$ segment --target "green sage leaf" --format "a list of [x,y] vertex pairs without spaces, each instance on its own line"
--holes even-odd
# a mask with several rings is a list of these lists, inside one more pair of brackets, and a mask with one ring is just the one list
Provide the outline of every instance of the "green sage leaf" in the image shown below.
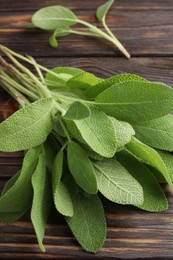
[[67,28],[77,23],[77,18],[75,14],[69,9],[65,7],[61,6],[50,6],[42,8],[41,9],[34,13],[34,14],[32,17],[32,22],[36,27],[47,30],[55,30],[59,28]]
[[143,142],[148,145],[162,150],[173,151],[173,117],[171,114],[160,118],[149,121],[138,123],[140,124],[134,124],[133,126],[136,132],[136,137]]
[[92,74],[88,72],[84,72],[82,73],[81,73],[75,76],[67,81],[67,87],[74,88],[76,88],[77,87],[82,89],[85,90],[89,88],[90,88],[96,84],[97,84],[103,81],[103,79],[99,78]]
[[81,120],[76,120],[74,121],[76,126],[85,142],[96,152],[101,155],[105,157],[111,157],[115,154],[116,150],[116,138],[114,128],[111,121],[107,116],[106,114],[96,108],[92,107],[89,109],[91,110],[91,114],[88,118]]
[[94,163],[94,165],[96,173],[98,186],[99,191],[109,200],[120,204],[124,204],[139,205],[143,203],[143,191],[141,186],[128,172],[125,168],[114,159],[107,159]]
[[104,211],[101,201],[97,195],[92,195],[88,198],[83,195],[79,193],[73,192],[75,193],[71,194],[74,207],[74,215],[71,217],[66,217],[66,220],[69,226],[79,243],[85,250],[89,252],[96,253],[102,246],[105,240],[106,234],[106,223]]
[[137,139],[133,137],[131,141],[126,146],[128,150],[133,155],[138,159],[151,166],[155,168],[162,173],[162,174],[172,189],[173,187],[173,185],[170,177],[166,167],[161,157],[157,151],[150,147],[144,144]]
[[136,81],[127,81],[122,83],[116,84],[107,89],[98,95],[96,98],[97,107],[99,107],[103,111],[109,115],[114,117],[120,120],[130,122],[138,122],[145,121],[161,117],[167,114],[172,110],[173,106],[173,89],[163,84],[159,83],[155,83]]
[[91,112],[89,107],[85,104],[79,101],[76,101],[71,104],[66,112],[63,116],[65,119],[70,120],[78,120],[86,118],[90,116]]
[[1,197],[14,185],[17,180],[19,176],[21,171],[18,171],[15,175],[10,178],[5,184],[1,193]]
[[167,169],[169,175],[172,181],[173,181],[173,155],[170,153],[165,151],[161,151],[157,150],[158,153],[162,159]]
[[68,144],[67,155],[68,159],[68,163],[70,171],[72,174],[77,184],[85,191],[90,194],[94,194],[97,193],[97,185],[96,178],[93,166],[87,154],[82,148],[80,145],[72,141],[71,140]]
[[38,160],[40,150],[39,146],[35,148],[31,148],[26,154],[23,161],[23,164],[20,175],[18,176],[13,177],[13,178],[3,192],[3,194],[0,198],[0,220],[3,222],[7,223],[11,223],[16,221],[22,217],[31,205],[33,192],[31,183],[31,179],[32,175],[35,170]]
[[112,86],[116,84],[128,81],[141,81],[145,82],[146,80],[143,78],[137,75],[133,74],[128,74],[129,73],[125,74],[121,74],[114,76],[111,77],[106,79],[99,83],[95,85],[86,92],[86,96],[90,98],[95,98],[102,92]]
[[41,99],[24,108],[22,108],[15,113],[0,124],[0,151],[9,152],[24,150],[26,150],[39,145],[45,141],[48,135],[51,131],[53,127],[51,112],[53,101],[51,98],[44,98],[46,99]]
[[147,168],[144,164],[136,160],[135,158],[128,154],[123,152],[116,154],[117,159],[126,169],[141,185],[143,189],[144,197],[144,202],[140,205],[136,206],[144,210],[152,212],[159,212],[167,209],[168,207],[168,203],[165,195],[152,171]]
[[115,131],[116,137],[117,144],[116,142],[117,151],[118,151],[122,150],[125,145],[130,142],[130,141],[132,137],[135,133],[134,129],[133,128],[129,123],[121,121],[118,120],[113,117],[109,117],[113,125]]
[[46,172],[46,166],[45,157],[42,153],[39,157],[39,159],[38,164],[34,173],[32,177],[32,184],[34,193],[31,211],[31,220],[34,227],[37,238],[40,248],[42,252],[45,252],[45,249],[43,243],[42,243],[45,231],[47,219],[50,211],[51,204],[50,185],[47,173]]
[[52,171],[52,186],[54,203],[57,210],[58,211],[63,215],[66,216],[72,216],[73,214],[73,206],[70,195],[65,185],[61,180],[62,173],[63,167],[63,151],[60,150],[57,155],[54,161]]
[[108,1],[104,4],[99,7],[98,8],[96,12],[96,16],[99,21],[103,21],[105,18],[110,8],[114,2],[114,0],[110,0]]

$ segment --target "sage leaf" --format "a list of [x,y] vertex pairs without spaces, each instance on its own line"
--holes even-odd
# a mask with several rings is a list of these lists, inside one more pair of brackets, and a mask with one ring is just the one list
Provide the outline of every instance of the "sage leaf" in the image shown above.
[[67,153],[68,160],[68,164],[70,171],[72,174],[77,184],[85,191],[90,194],[94,194],[97,193],[97,185],[96,178],[93,166],[87,154],[82,148],[80,145],[72,141],[71,140],[68,144]]
[[113,125],[115,131],[116,137],[116,143],[117,151],[118,151],[122,150],[125,145],[130,142],[131,139],[134,134],[135,136],[135,132],[133,128],[129,123],[121,121],[118,120],[113,117],[109,117]]
[[162,150],[173,151],[173,117],[171,114],[160,118],[149,121],[143,122],[136,124],[133,125],[134,128],[136,132],[136,137],[144,143],[155,148],[161,149]]
[[49,135],[45,142],[44,143],[44,150],[46,157],[46,165],[50,173],[52,171],[53,163],[57,154],[58,150],[62,149],[61,148],[59,144],[53,135]]
[[20,174],[20,171],[18,171],[15,175],[10,178],[5,184],[1,193],[1,197],[14,185],[18,178]]
[[145,121],[161,117],[167,114],[172,110],[173,106],[173,89],[169,87],[164,84],[159,83],[155,83],[136,81],[127,81],[122,83],[116,84],[107,89],[98,95],[96,98],[97,107],[98,107],[103,111],[109,115],[114,117],[119,120],[130,122],[138,122]]
[[38,157],[40,150],[39,146],[35,148],[32,148],[26,153],[24,158],[22,167],[21,172],[19,176],[16,175],[11,181],[10,185],[8,184],[3,192],[3,194],[0,198],[0,220],[5,223],[11,223],[16,221],[22,217],[31,205],[33,192],[31,182],[31,178],[34,171],[36,167],[38,161]]
[[88,72],[84,72],[82,73],[81,73],[75,76],[67,81],[67,87],[74,88],[78,87],[79,88],[86,90],[90,88],[96,84],[97,84],[103,81],[103,79],[99,78],[92,74]]
[[86,118],[90,116],[91,112],[89,107],[85,104],[79,101],[76,101],[71,104],[70,105],[67,111],[66,112],[63,116],[65,119],[70,120],[78,120]]
[[171,153],[165,151],[161,151],[157,150],[158,153],[162,159],[167,169],[169,175],[172,181],[173,181],[173,157]]
[[61,87],[66,85],[66,81],[67,81],[71,78],[77,75],[82,73],[83,72],[82,70],[78,68],[64,67],[56,67],[52,69],[49,71],[51,72],[47,72],[45,78],[46,85],[47,83],[50,89],[55,88],[62,86]]
[[106,159],[101,161],[97,162],[94,163],[95,170],[97,178],[98,188],[101,193],[108,199],[116,203],[122,204],[139,205],[143,203],[143,191],[141,186],[129,173],[125,168],[114,159]]
[[33,199],[31,211],[31,219],[37,238],[39,245],[40,248],[42,252],[45,252],[45,249],[43,243],[42,243],[45,231],[47,219],[50,211],[51,203],[50,204],[51,198],[50,187],[48,176],[46,172],[46,166],[45,157],[42,153],[39,157],[39,159],[38,164],[34,173],[32,177],[32,185],[34,193],[33,195]]
[[50,6],[42,8],[41,9],[34,13],[34,14],[32,17],[32,22],[36,27],[47,30],[55,30],[58,28],[67,28],[77,23],[77,18],[73,12],[69,9],[65,7],[61,6]]
[[74,121],[82,137],[85,141],[93,150],[94,151],[101,155],[105,157],[111,157],[115,154],[116,150],[116,138],[114,128],[111,121],[107,116],[106,114],[96,108],[92,107],[90,107],[91,113],[90,117],[80,120],[76,120]]
[[51,112],[53,101],[51,98],[44,98],[46,99],[41,99],[19,110],[0,124],[0,151],[11,152],[23,150],[27,150],[31,148],[39,145],[45,141],[48,135],[51,131],[53,127]]
[[83,195],[75,192],[71,194],[74,207],[74,215],[71,217],[66,217],[66,220],[72,232],[78,241],[81,246],[87,251],[89,252],[96,253],[102,246],[105,240],[106,234],[106,223],[104,211],[101,201],[97,195],[92,195],[88,198]]
[[56,37],[61,37],[68,36],[71,32],[72,31],[68,28],[63,28],[65,29],[59,29],[54,31],[54,33],[50,36],[49,40],[49,44],[53,47],[55,48],[58,47],[58,43]]
[[139,208],[147,211],[154,212],[159,212],[167,209],[168,207],[168,203],[165,195],[152,171],[148,169],[145,165],[135,159],[135,158],[128,154],[123,152],[119,152],[121,153],[117,153],[116,157],[117,159],[126,169],[141,185],[143,189],[144,197],[144,201],[141,205],[137,205]]
[[166,167],[161,157],[157,151],[150,147],[144,144],[137,139],[133,137],[131,141],[126,145],[127,148],[130,152],[133,155],[138,159],[147,164],[155,168],[162,173],[162,174],[172,189],[173,187],[173,185],[170,177]]
[[58,41],[56,40],[56,36],[54,32],[49,38],[49,44],[53,47],[55,48],[58,47]]
[[102,92],[108,88],[116,84],[128,81],[141,81],[145,82],[146,80],[143,78],[139,76],[134,74],[130,74],[126,73],[127,74],[121,74],[114,76],[111,77],[106,79],[99,83],[93,86],[92,88],[88,89],[86,93],[87,97],[91,98],[95,98],[96,97]]
[[108,1],[104,4],[99,7],[98,8],[96,12],[96,16],[99,21],[100,21],[104,20],[111,6],[114,2],[114,0],[110,0]]
[[52,186],[54,203],[57,210],[58,211],[63,215],[66,216],[72,216],[73,214],[73,207],[71,199],[68,191],[65,185],[61,180],[62,173],[63,169],[63,151],[60,150],[57,155],[54,161],[52,171]]

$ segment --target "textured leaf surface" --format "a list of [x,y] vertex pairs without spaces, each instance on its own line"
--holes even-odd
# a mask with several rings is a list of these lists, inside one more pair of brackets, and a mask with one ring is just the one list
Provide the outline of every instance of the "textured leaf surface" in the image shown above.
[[86,118],[90,116],[91,112],[89,107],[85,104],[79,101],[76,101],[71,104],[66,112],[63,116],[65,119],[72,120],[78,120]]
[[46,172],[46,165],[45,158],[43,154],[42,153],[39,157],[39,161],[35,171],[32,177],[32,184],[34,193],[31,211],[31,220],[34,227],[37,238],[40,248],[45,253],[45,249],[43,243],[42,243],[45,231],[47,219],[50,211],[51,204],[51,200],[49,182],[48,176]]
[[[39,148],[31,148],[26,154],[23,161],[23,164],[20,175],[14,183],[11,187],[7,190],[3,192],[5,194],[4,195],[0,197],[0,219],[2,222],[9,223],[14,222],[21,218],[31,205],[32,197],[33,192],[31,182],[31,178],[34,171],[35,170],[38,159],[38,155],[40,150]],[[14,177],[13,180],[14,182]]]
[[173,117],[171,114],[160,118],[138,124],[133,125],[136,132],[136,137],[140,140],[146,144],[156,148],[169,151],[173,151]]
[[128,81],[146,81],[145,79],[137,75],[126,73],[128,74],[121,74],[114,76],[111,77],[106,79],[99,83],[95,85],[87,91],[86,95],[90,98],[94,98],[102,92],[108,88],[118,83],[120,83]]
[[159,151],[159,150],[157,151],[160,156],[162,159],[166,167],[170,177],[173,182],[173,155],[168,152],[164,151]]
[[103,111],[109,115],[114,117],[120,120],[130,122],[138,122],[145,121],[156,118],[161,117],[167,114],[172,110],[173,106],[173,89],[163,84],[159,83],[155,83],[136,81],[127,81],[122,83],[116,84],[107,89],[97,96],[96,101],[99,108]]
[[86,251],[96,253],[102,246],[105,240],[106,234],[106,223],[105,216],[103,208],[101,201],[97,195],[92,195],[88,198],[83,196],[79,193],[74,193],[76,194],[72,194],[72,198],[74,207],[74,213],[73,217],[70,217],[66,218],[66,220],[69,226],[79,243]]
[[120,204],[124,204],[139,205],[143,203],[143,191],[141,186],[128,172],[125,168],[114,159],[106,159],[99,162],[95,163],[94,164],[95,169],[97,178],[98,188],[101,193],[108,199],[112,201]]
[[75,76],[67,81],[67,86],[71,88],[75,88],[78,87],[82,89],[87,89],[93,86],[98,83],[103,81],[103,79],[101,79],[92,74],[87,72],[82,72],[84,73],[81,73]]
[[116,150],[116,140],[114,128],[111,121],[107,116],[106,114],[99,110],[95,108],[89,108],[91,109],[91,113],[90,117],[87,118],[82,120],[76,120],[75,123],[82,137],[89,146],[96,152],[101,155],[105,157],[112,157],[114,154]]
[[118,153],[117,155],[117,159],[126,169],[141,185],[143,189],[144,197],[144,202],[140,205],[136,207],[138,207],[144,210],[152,212],[157,212],[165,210],[168,208],[168,203],[166,197],[157,180],[153,173],[142,163],[141,163],[134,158],[130,155],[126,153]]
[[20,171],[18,171],[15,175],[10,178],[5,184],[1,193],[1,196],[3,196],[14,184],[17,180],[20,174]]
[[10,152],[23,150],[27,150],[32,147],[34,147],[44,142],[51,131],[53,127],[51,112],[53,101],[51,98],[44,98],[46,99],[41,99],[24,108],[22,108],[15,113],[0,124],[0,151],[5,151]]
[[72,216],[73,214],[73,207],[71,199],[68,191],[65,185],[61,180],[62,173],[63,169],[63,151],[59,151],[54,161],[52,169],[52,186],[54,203],[57,210],[58,211],[63,215],[68,216]]
[[133,137],[131,141],[126,145],[128,150],[138,159],[150,165],[160,171],[170,186],[171,187],[173,188],[172,182],[166,167],[162,159],[156,150],[144,144],[135,138]]
[[103,21],[101,20],[105,19],[105,17],[107,14],[111,6],[114,2],[114,0],[110,0],[108,1],[104,4],[99,7],[98,8],[96,12],[96,16],[99,21]]
[[69,9],[65,7],[61,6],[50,6],[42,8],[35,13],[34,14],[32,17],[32,23],[37,27],[47,30],[56,30],[57,28],[61,28],[61,29],[65,27],[66,28],[73,25],[77,23],[77,18],[73,12]]
[[94,194],[97,193],[97,185],[96,178],[93,166],[87,154],[82,148],[80,145],[72,141],[68,143],[68,147],[67,151],[68,161],[69,168],[77,184],[85,191],[90,194]]
[[135,133],[133,128],[130,124],[126,122],[120,121],[112,117],[109,117],[113,125],[115,131],[116,137],[116,142],[117,140],[116,146],[118,151],[122,149],[128,143],[129,143],[132,137]]

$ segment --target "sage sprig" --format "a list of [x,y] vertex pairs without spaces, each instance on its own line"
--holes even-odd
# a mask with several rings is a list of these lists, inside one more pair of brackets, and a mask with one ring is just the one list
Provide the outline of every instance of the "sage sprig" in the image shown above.
[[[130,55],[121,43],[110,30],[106,22],[106,16],[109,10],[114,2],[114,0],[110,0],[96,9],[96,17],[102,24],[104,28],[104,31],[100,29],[96,26],[90,23],[80,19],[75,15],[73,11],[66,7],[62,6],[50,6],[42,8],[32,15],[32,25],[36,27],[40,28],[44,30],[50,30],[54,31],[52,35],[49,39],[49,44],[53,47],[57,47],[58,43],[57,38],[67,36],[71,34],[87,36],[98,37],[110,41],[114,45],[129,59]],[[77,24],[81,24],[84,28],[80,30],[72,26]]]
[[[62,67],[57,67],[50,70],[37,63],[32,57],[23,56],[1,45],[0,50],[8,59],[0,58],[0,85],[13,96],[20,105],[20,109],[0,124],[0,151],[6,152],[25,151],[22,169],[6,183],[2,191],[0,199],[0,220],[5,223],[10,223],[16,221],[24,215],[27,210],[31,209],[31,219],[40,248],[44,253],[45,249],[43,242],[47,219],[52,205],[63,216],[79,243],[86,251],[95,253],[102,247],[106,236],[106,220],[102,203],[99,197],[100,193],[110,201],[125,205],[132,205],[140,209],[152,212],[167,210],[168,204],[165,194],[160,186],[160,182],[167,182],[173,189],[173,158],[171,154],[173,150],[173,117],[171,113],[173,109],[173,89],[165,84],[161,83],[148,81],[136,75],[128,74],[116,75],[107,79],[100,78],[92,74],[76,68]],[[96,13],[99,18],[105,20],[104,6]],[[24,66],[23,62],[33,65],[34,73]]]

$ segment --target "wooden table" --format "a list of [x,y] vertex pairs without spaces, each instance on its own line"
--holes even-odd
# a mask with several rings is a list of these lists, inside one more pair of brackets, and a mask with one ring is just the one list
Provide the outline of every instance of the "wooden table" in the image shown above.
[[[49,33],[41,31],[23,29],[23,25],[30,20],[32,13],[42,6],[62,4],[74,10],[79,17],[96,24],[95,13],[96,7],[105,2],[101,0],[89,0],[85,1],[75,0],[44,0],[40,1],[36,0],[25,1],[19,0],[0,0],[0,42],[18,52],[32,55],[42,64],[50,68],[60,65],[80,67],[99,76],[105,77],[124,72],[136,73],[150,80],[162,81],[173,86],[173,0],[167,0],[130,0],[120,0],[115,3],[108,16],[108,22],[112,30],[132,55],[132,59],[128,61],[110,44],[106,42],[90,38],[72,36],[61,39],[58,50],[51,48],[47,42]],[[20,259],[43,258],[71,258],[90,259],[145,258],[149,259],[158,258],[166,259],[173,256],[173,194],[167,186],[164,186],[165,192],[169,199],[169,210],[161,213],[149,213],[130,207],[122,206],[103,200],[106,214],[108,229],[106,241],[101,251],[95,255],[84,252],[73,237],[63,219],[56,212],[52,212],[47,229],[44,242],[47,250],[45,254],[41,253],[38,247],[33,228],[27,215],[18,222],[13,224],[7,225],[0,223],[0,258],[15,258]],[[21,167],[22,160],[22,153],[0,153],[0,186]],[[0,120],[2,121],[17,109],[17,104],[0,88]]]

